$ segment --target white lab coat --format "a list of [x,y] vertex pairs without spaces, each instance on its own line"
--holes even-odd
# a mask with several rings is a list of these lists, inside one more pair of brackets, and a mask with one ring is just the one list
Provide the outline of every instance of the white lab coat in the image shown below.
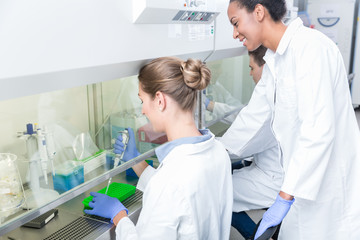
[[[254,162],[249,166],[238,170],[234,170],[233,175],[233,196],[234,194],[233,212],[238,212],[257,209],[267,208],[271,206],[274,202],[283,182],[283,171],[278,161],[278,147],[276,146],[254,155]],[[264,171],[262,168],[266,165],[270,165],[272,163],[271,170]]]
[[[267,208],[271,206],[280,190],[283,180],[283,170],[280,162],[279,147],[277,142],[273,135],[270,125],[270,115],[267,108],[261,108],[259,112],[259,106],[267,105],[267,102],[261,102],[262,98],[258,99],[258,90],[256,84],[253,95],[250,100],[248,105],[242,109],[230,127],[220,140],[228,151],[232,157],[243,158],[253,155],[253,165],[241,169],[233,171],[233,195],[234,199],[233,208],[233,212],[237,212],[258,209]],[[258,132],[259,137],[246,134],[256,131],[248,131],[249,127],[254,126],[263,126]],[[258,110],[257,114],[252,114]]]
[[192,144],[185,144],[175,147],[164,159],[157,169],[150,167],[146,168],[139,179],[138,188],[144,191],[143,200],[143,207],[136,226],[127,217],[120,220],[116,230],[117,239],[201,239],[228,240],[230,233],[232,205],[232,191],[231,168],[230,160],[224,147],[212,136],[208,141]]
[[[211,113],[206,110],[205,118],[206,122],[213,121],[216,119],[221,119],[221,123],[222,122],[226,124],[231,124],[235,119],[237,114],[244,106],[239,100],[232,96],[232,95],[218,80],[216,83],[208,86],[206,90],[207,94],[205,95],[214,102],[214,107]],[[223,119],[224,115],[235,110],[238,109],[237,111]]]
[[[226,124],[232,124],[232,123],[236,118],[236,117],[239,112],[244,106],[243,104],[240,104],[236,106],[229,105],[225,103],[218,102],[214,102],[214,106],[212,114],[213,118],[223,118],[221,121],[222,122]],[[228,114],[229,112],[233,112],[234,110],[235,112],[228,116],[224,118],[225,114]]]
[[281,227],[279,239],[360,239],[360,135],[351,101],[346,71],[340,52],[334,43],[320,32],[304,27],[300,19],[296,19],[290,24],[281,40],[276,53],[268,50],[264,58],[266,62],[263,71],[263,76],[257,86],[256,97],[259,104],[259,109],[253,109],[252,115],[260,117],[257,123],[249,122],[248,132],[241,133],[248,137],[248,142],[239,142],[239,146],[231,150],[240,153],[246,151],[255,142],[262,138],[261,130],[266,116],[270,116],[274,133],[280,144],[285,175],[281,190],[295,196],[295,202],[284,219]]
[[209,85],[206,89],[206,96],[211,100],[215,102],[219,102],[224,103],[230,106],[237,106],[242,105],[240,100],[239,100],[232,95],[220,82],[221,81],[218,81],[214,84]]

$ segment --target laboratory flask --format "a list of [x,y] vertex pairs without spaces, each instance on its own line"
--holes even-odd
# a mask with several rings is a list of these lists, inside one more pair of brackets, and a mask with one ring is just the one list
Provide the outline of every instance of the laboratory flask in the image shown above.
[[9,153],[0,153],[0,214],[6,212],[13,213],[17,208],[21,207],[24,202],[23,186],[21,180],[16,163],[17,156],[13,154]]

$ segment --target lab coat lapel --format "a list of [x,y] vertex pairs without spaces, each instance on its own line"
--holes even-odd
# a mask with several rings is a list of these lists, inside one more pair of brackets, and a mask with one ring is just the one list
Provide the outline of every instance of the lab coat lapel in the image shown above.
[[274,110],[275,102],[275,80],[276,82],[275,65],[274,54],[275,53],[270,50],[269,49],[264,57],[264,61],[265,59],[266,63],[264,67],[262,77],[266,82],[267,93],[267,98],[272,111]]

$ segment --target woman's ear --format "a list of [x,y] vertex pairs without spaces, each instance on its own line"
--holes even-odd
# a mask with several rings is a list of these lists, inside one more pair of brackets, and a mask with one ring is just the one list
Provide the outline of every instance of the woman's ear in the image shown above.
[[160,91],[157,91],[155,95],[155,103],[156,103],[159,110],[160,111],[162,112],[163,111],[166,109],[166,95]]
[[257,21],[261,22],[264,19],[265,15],[265,11],[266,11],[265,7],[261,4],[257,4],[254,9],[254,13],[257,20]]

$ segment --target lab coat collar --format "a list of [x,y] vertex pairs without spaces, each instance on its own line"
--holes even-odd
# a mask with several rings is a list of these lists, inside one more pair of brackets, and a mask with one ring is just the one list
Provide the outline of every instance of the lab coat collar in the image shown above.
[[275,53],[270,49],[269,48],[266,52],[264,57],[263,58],[265,61],[268,66],[272,60],[273,58],[274,60]]
[[208,140],[213,137],[212,133],[207,129],[202,129],[204,130],[199,130],[202,135],[203,136],[190,137],[186,137],[174,140],[163,145],[155,149],[155,152],[160,163],[162,163],[162,162],[167,155],[176,147],[183,144],[194,144],[207,141]]
[[298,17],[289,24],[283,36],[280,41],[280,42],[276,51],[279,55],[281,55],[285,52],[291,41],[294,35],[301,26],[303,26],[303,24],[302,20]]

